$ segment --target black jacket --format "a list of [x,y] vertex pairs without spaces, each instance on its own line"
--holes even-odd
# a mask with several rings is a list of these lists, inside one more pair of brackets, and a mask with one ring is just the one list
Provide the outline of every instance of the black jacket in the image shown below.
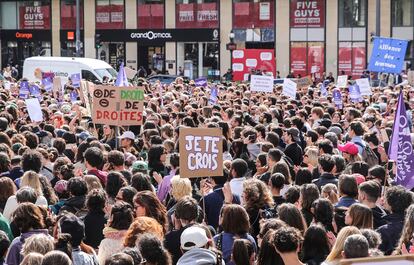
[[107,218],[105,217],[105,213],[102,211],[90,211],[85,217],[84,221],[85,227],[85,243],[93,247],[93,248],[97,249],[101,242],[104,238],[103,231],[107,222]]
[[385,255],[390,255],[395,248],[401,235],[404,224],[404,214],[390,214],[386,216],[385,215],[384,219],[388,223],[375,230],[381,235],[382,241],[381,245],[379,247],[380,250],[384,252]]
[[287,145],[284,152],[286,156],[290,158],[292,160],[293,164],[299,166],[302,162],[303,158],[303,154],[302,149],[297,143],[292,143],[292,144]]
[[336,185],[337,187],[338,185],[338,180],[333,174],[329,173],[322,173],[320,177],[312,182],[319,187],[319,191],[325,185],[331,183]]

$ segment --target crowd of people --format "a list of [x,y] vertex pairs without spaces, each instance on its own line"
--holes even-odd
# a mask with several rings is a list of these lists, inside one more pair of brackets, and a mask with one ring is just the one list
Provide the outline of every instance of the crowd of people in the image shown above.
[[[149,83],[141,77],[136,83],[145,89],[144,125],[123,127],[95,124],[80,98],[73,101],[67,95],[76,88],[67,83],[65,98],[59,101],[44,90],[40,99],[44,120],[40,122],[31,122],[24,100],[19,98],[19,82],[6,75],[7,81],[0,82],[0,213],[0,264],[15,265],[129,265],[214,264],[253,265],[338,264],[343,259],[413,253],[414,197],[410,190],[394,184],[395,164],[389,161],[387,155],[399,92],[403,91],[411,129],[414,104],[414,88],[408,85],[403,86],[372,87],[372,96],[352,103],[346,88],[342,88],[343,109],[335,106],[332,95],[335,85],[333,77],[327,86],[328,96],[321,96],[320,83],[298,89],[296,99],[289,99],[282,94],[282,85],[275,85],[273,94],[251,92],[248,83],[224,82],[200,87],[179,77],[172,84]],[[179,132],[183,127],[206,128],[220,128],[223,134],[223,172],[221,176],[198,178],[180,178]],[[210,91],[214,85],[219,90],[217,101],[210,101]]]

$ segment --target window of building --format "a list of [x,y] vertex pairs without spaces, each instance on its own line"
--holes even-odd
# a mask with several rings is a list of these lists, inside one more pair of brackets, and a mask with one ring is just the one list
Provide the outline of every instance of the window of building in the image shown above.
[[137,27],[140,29],[159,29],[165,27],[164,17],[165,9],[165,0],[138,0],[137,12],[138,16],[137,23]]
[[96,29],[122,29],[125,27],[124,10],[124,0],[96,0],[96,11],[95,9],[96,16]]
[[219,12],[218,8],[219,4],[218,0],[176,0],[176,28],[219,28]]
[[366,67],[366,46],[365,42],[339,42],[338,51],[338,75],[346,75],[350,76],[354,79],[360,78],[364,71]]
[[291,42],[290,55],[290,66],[291,72],[293,72],[295,76],[303,77],[309,75],[313,75],[317,78],[321,78],[322,75],[325,70],[325,56],[324,58],[325,51],[324,42]]
[[[60,17],[61,15],[61,29],[76,29],[76,1],[72,0],[61,0]],[[83,29],[84,19],[83,4],[83,0],[80,0],[80,28]]]
[[7,29],[50,29],[51,27],[50,8],[51,10],[50,0],[44,1],[4,1],[0,2],[0,28]]
[[233,0],[233,28],[252,28],[250,29],[259,28],[274,28],[274,1],[264,0],[256,1],[258,0],[248,0],[250,1],[242,0]]
[[392,25],[396,27],[411,26],[413,26],[413,1],[411,0],[392,0]]
[[368,5],[367,0],[339,0],[339,27],[365,27],[367,18],[367,9]]
[[177,63],[178,69],[182,69],[184,75],[192,79],[199,77],[208,77],[213,78],[216,74],[216,70],[219,70],[219,44],[216,42],[208,42],[188,43],[177,43]]

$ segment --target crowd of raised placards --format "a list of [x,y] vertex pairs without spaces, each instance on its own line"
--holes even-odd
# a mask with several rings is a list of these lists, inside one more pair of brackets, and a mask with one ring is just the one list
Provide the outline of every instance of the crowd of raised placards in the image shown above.
[[[198,86],[179,77],[172,84],[150,83],[142,78],[136,80],[133,87],[96,86],[85,84],[76,89],[69,81],[58,94],[38,84],[36,90],[28,80],[15,80],[7,74],[0,84],[0,237],[0,256],[2,264],[13,265],[120,265],[221,264],[250,265],[339,264],[342,259],[397,255],[413,253],[414,197],[410,189],[414,188],[413,129],[414,90],[408,82],[371,87],[368,80],[351,81],[342,76],[337,84],[332,76],[322,82],[303,84],[286,80],[284,86],[256,78],[254,89],[250,89],[250,83],[206,82]],[[111,113],[124,113],[132,105],[140,119],[113,118]]]

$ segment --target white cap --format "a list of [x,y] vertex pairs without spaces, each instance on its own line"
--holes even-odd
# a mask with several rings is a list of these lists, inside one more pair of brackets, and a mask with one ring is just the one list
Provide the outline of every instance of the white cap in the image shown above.
[[209,240],[204,229],[197,227],[192,226],[185,229],[181,235],[180,241],[181,243],[181,248],[184,250],[189,250],[193,248],[201,248],[205,246],[208,242]]
[[135,136],[133,132],[129,131],[125,131],[122,135],[117,138],[122,139],[128,139],[135,140]]

